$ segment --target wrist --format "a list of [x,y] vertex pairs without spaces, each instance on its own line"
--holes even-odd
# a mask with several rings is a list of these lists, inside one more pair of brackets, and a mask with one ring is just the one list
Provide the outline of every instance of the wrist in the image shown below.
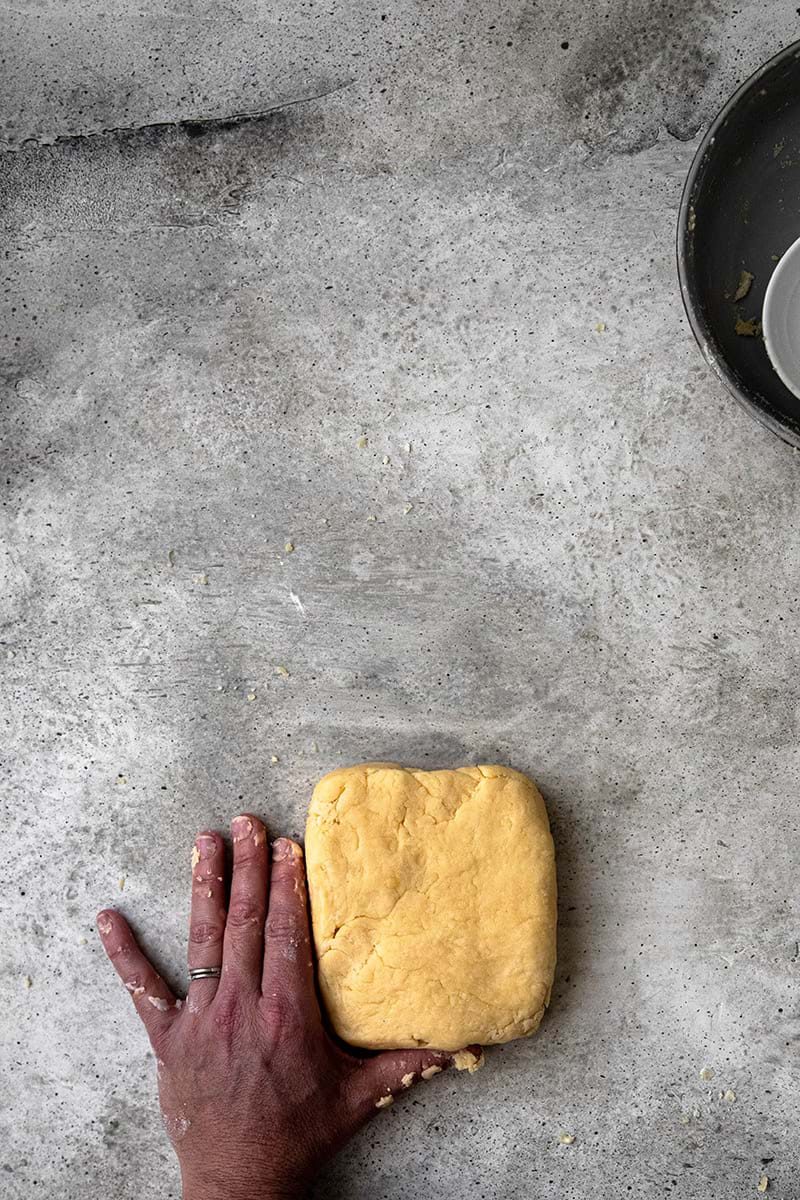
[[304,1195],[303,1191],[281,1185],[275,1185],[253,1181],[252,1183],[220,1186],[198,1185],[184,1183],[182,1187],[182,1200],[303,1200]]
[[255,1183],[233,1191],[230,1187],[220,1188],[210,1188],[206,1186],[182,1188],[182,1200],[302,1200],[304,1194],[300,1191],[282,1188],[276,1189],[271,1186]]
[[254,1164],[251,1169],[226,1172],[218,1167],[212,1171],[182,1171],[182,1200],[303,1200],[305,1189],[292,1180],[257,1168]]

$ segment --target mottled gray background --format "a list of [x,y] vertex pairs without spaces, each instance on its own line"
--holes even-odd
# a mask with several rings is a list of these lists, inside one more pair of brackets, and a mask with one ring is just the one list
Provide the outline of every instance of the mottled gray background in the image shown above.
[[698,1200],[747,1198],[766,1169],[774,1197],[800,1197],[798,818],[800,459],[735,405],[705,368],[682,313],[672,255],[678,196],[702,126],[750,69],[800,34],[795,3],[519,2],[274,3],[123,4],[22,0],[3,8],[0,53],[3,409],[4,948],[2,1194],[98,1200],[177,1195],[177,1175],[154,1105],[153,1061],[126,995],[103,959],[91,927],[99,905],[120,904],[175,978],[183,968],[190,839],[246,806],[279,832],[301,832],[312,782],[334,765],[380,756],[428,766],[503,760],[539,779],[553,816],[561,871],[560,964],[551,1012],[538,1037],[489,1054],[483,1073],[436,1079],[376,1120],[322,1177],[319,1198],[680,1196]]

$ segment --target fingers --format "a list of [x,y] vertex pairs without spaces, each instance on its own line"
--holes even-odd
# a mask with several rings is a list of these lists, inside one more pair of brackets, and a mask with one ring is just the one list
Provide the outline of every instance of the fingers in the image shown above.
[[[188,956],[189,969],[221,966],[223,941],[225,926],[225,847],[221,836],[215,832],[204,832],[197,835],[192,852],[192,880]],[[213,977],[190,982],[186,1003],[190,1011],[199,1011],[210,1003],[216,993],[219,981]]]
[[168,986],[155,969],[141,950],[126,920],[118,913],[112,910],[103,910],[96,916],[97,927],[106,953],[131,995],[138,1013],[152,1041],[158,1038],[172,1022],[180,1005]]
[[471,1046],[453,1053],[430,1050],[410,1050],[388,1051],[371,1058],[360,1060],[355,1067],[348,1086],[348,1095],[358,1117],[364,1120],[377,1111],[390,1106],[395,1098],[421,1080],[425,1081],[451,1066],[472,1073],[484,1064],[481,1046]]
[[223,944],[224,986],[233,986],[239,991],[259,992],[261,983],[264,947],[264,928],[266,916],[268,887],[268,854],[266,830],[261,821],[248,813],[234,819],[232,823],[233,851],[233,868],[230,897]]
[[314,974],[309,931],[304,860],[301,847],[290,839],[280,838],[273,843],[269,903],[266,930],[262,991],[266,1008],[280,1018],[287,1013],[303,1024],[320,1018],[314,983]]

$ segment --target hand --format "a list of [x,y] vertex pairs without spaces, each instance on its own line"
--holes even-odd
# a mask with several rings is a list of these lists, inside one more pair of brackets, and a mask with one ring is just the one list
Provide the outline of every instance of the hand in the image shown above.
[[[454,1055],[433,1051],[401,1050],[360,1058],[343,1051],[324,1030],[315,990],[302,849],[283,837],[274,842],[270,859],[265,828],[257,818],[246,814],[233,820],[233,872],[227,897],[224,841],[218,833],[198,834],[193,852],[189,967],[222,967],[221,978],[191,981],[185,1004],[176,998],[140,949],[124,917],[110,910],[99,912],[97,922],[104,948],[131,995],[156,1053],[162,1120],[181,1164],[184,1200],[278,1200],[301,1195],[318,1167],[397,1094],[453,1063]],[[473,1054],[458,1059],[474,1065],[481,1050],[469,1047]]]

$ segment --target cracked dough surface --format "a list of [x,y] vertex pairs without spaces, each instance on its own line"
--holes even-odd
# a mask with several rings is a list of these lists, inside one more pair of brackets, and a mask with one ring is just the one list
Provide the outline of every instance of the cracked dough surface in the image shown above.
[[535,1032],[549,1000],[555,965],[556,887],[553,844],[543,799],[530,778],[505,766],[484,766],[425,772],[401,768],[395,764],[373,763],[336,770],[323,778],[313,791],[306,831],[307,872],[321,992],[335,1031],[348,1043],[365,1048],[431,1047],[452,1051],[472,1043],[502,1043]]

